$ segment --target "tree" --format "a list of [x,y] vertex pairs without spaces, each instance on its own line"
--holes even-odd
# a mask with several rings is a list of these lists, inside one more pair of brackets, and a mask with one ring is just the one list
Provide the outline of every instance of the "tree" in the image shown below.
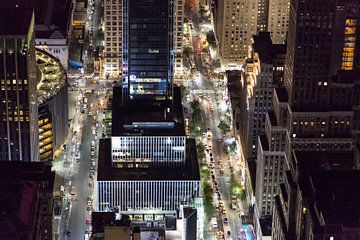
[[201,142],[196,145],[197,153],[198,160],[205,158],[205,148],[204,146]]
[[200,122],[201,124],[201,110],[199,101],[195,100],[193,101],[192,101],[190,105],[191,105],[192,111],[192,118],[194,123],[198,123]]
[[184,47],[183,49],[183,53],[186,58],[189,58],[190,56],[193,52],[192,48],[189,46],[188,47]]
[[213,197],[212,197],[214,192],[213,191],[212,187],[210,185],[206,180],[203,184],[204,202],[204,208],[205,212],[208,217],[212,217],[215,213],[215,209],[213,203]]
[[189,91],[186,86],[182,85],[180,85],[181,95],[183,98],[189,94]]
[[191,16],[193,11],[199,7],[199,5],[198,0],[185,0],[185,5],[184,7],[185,13],[187,16]]
[[224,121],[220,121],[219,125],[218,123],[218,127],[223,133],[224,134],[225,134],[231,130],[230,125],[228,124]]

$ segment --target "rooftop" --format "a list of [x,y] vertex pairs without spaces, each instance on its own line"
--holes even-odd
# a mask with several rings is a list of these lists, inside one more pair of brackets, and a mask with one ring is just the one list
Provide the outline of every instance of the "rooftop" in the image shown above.
[[298,168],[302,171],[319,170],[325,171],[332,170],[355,170],[356,162],[354,151],[347,151],[329,152],[295,151],[294,152],[294,160],[297,161]]
[[156,180],[160,181],[183,180],[185,181],[190,180],[199,181],[200,179],[198,162],[197,161],[196,151],[195,140],[191,139],[187,139],[186,154],[186,161],[184,167],[152,168],[143,169],[139,168],[135,168],[131,169],[127,168],[116,168],[112,166],[111,159],[111,139],[100,139],[99,146],[99,157],[98,170],[97,181],[127,181]]
[[39,81],[37,85],[38,104],[42,104],[53,97],[59,93],[64,86],[66,86],[67,81],[66,80],[66,73],[64,69],[59,60],[54,57],[48,53],[40,49],[36,49],[36,59],[38,71],[38,77]]
[[[28,34],[33,14],[32,10],[28,9],[23,9],[15,8],[11,10],[6,9],[1,9],[1,6],[0,8],[0,36],[12,35],[25,36]],[[3,4],[2,2],[0,5]]]
[[[27,10],[28,11],[34,9],[35,15],[35,22],[36,38],[46,38],[51,35],[54,30],[56,30],[66,34],[68,30],[70,23],[70,19],[72,0],[7,0],[1,2],[0,9],[4,9],[5,13],[7,12],[11,12],[15,9]],[[13,29],[16,29],[24,25],[18,24],[19,25],[14,24],[13,26],[18,26]],[[18,20],[17,18],[23,18],[19,16],[16,18],[9,18],[14,20]],[[1,14],[1,18],[4,16]],[[1,26],[0,29],[4,29]]]
[[[35,212],[39,195],[38,191],[47,191],[50,195],[52,191],[55,173],[51,172],[51,168],[43,163],[16,162],[12,161],[0,161],[0,239],[29,239],[29,236],[35,237],[30,233],[35,224],[37,212]],[[40,190],[40,182],[46,182],[43,186]]]
[[[314,190],[313,194],[315,207],[322,215],[326,224],[339,224],[348,227],[353,227],[360,228],[360,206],[359,202],[360,196],[360,171],[317,171],[310,174],[310,180]],[[312,191],[309,188],[304,190]]]
[[181,99],[180,87],[175,86],[173,90],[173,101],[134,101],[125,107],[122,103],[121,88],[119,87],[114,87],[113,94],[113,100],[112,135],[115,136],[134,135],[153,136],[185,136],[185,132],[183,118],[184,120]]
[[288,102],[288,94],[286,88],[282,87],[278,87],[280,88],[275,88],[275,90],[277,97],[280,103],[281,102]]
[[274,59],[278,54],[282,54],[282,55],[286,53],[286,48],[285,44],[273,44],[270,36],[270,32],[259,32],[258,35],[253,36],[254,41],[253,45],[254,51],[258,53],[260,58],[261,62],[268,63],[273,63]]

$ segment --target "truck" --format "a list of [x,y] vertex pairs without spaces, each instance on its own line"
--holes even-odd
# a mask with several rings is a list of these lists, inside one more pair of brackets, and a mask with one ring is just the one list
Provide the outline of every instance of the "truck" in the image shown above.
[[216,217],[211,218],[211,222],[210,220],[212,228],[217,228],[218,226]]

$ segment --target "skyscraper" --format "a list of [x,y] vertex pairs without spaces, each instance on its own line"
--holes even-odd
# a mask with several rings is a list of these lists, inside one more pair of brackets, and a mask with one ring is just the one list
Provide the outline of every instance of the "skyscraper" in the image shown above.
[[104,40],[105,44],[104,51],[104,71],[106,76],[111,77],[121,77],[121,73],[122,63],[121,65],[122,51],[122,0],[104,0],[104,21],[105,25],[104,32]]
[[356,0],[340,0],[322,1],[308,0],[304,1],[292,0],[290,8],[290,17],[287,47],[287,53],[284,74],[284,82],[285,88],[275,88],[273,98],[273,110],[267,114],[266,128],[266,137],[260,138],[258,152],[257,178],[268,185],[257,184],[257,200],[261,214],[272,214],[274,199],[279,190],[279,184],[274,184],[274,178],[281,177],[283,182],[285,170],[296,168],[296,164],[292,158],[292,150],[334,152],[354,149],[354,141],[359,141],[359,76],[359,40],[360,2]]
[[291,0],[269,0],[268,10],[267,27],[267,31],[271,33],[271,38],[273,43],[276,44],[282,44],[285,42],[287,34],[289,23],[290,1]]
[[269,0],[258,0],[258,4],[257,21],[257,31],[259,32],[263,32],[267,30],[268,22],[269,3]]
[[122,55],[123,69],[123,100],[137,100],[141,99],[154,100],[162,100],[169,99],[172,95],[174,55],[173,43],[174,33],[174,2],[166,0],[145,0],[131,1],[123,1],[123,51]]
[[105,211],[116,208],[128,214],[149,214],[155,216],[155,219],[163,219],[164,214],[173,215],[180,205],[188,203],[194,198],[199,196],[199,189],[200,179],[194,139],[186,139],[181,101],[180,87],[173,86],[174,62],[174,1],[168,0],[142,0],[136,1],[128,0],[123,2],[123,16],[122,20],[123,32],[122,71],[123,83],[113,89],[112,139],[100,140],[99,157],[99,165],[97,178],[98,196],[98,211]]
[[1,121],[0,122],[0,159],[12,161],[14,160],[25,161],[38,161],[39,152],[38,145],[38,112],[36,86],[36,67],[35,52],[34,29],[34,15],[32,10],[16,9],[1,10],[0,17],[0,77],[1,81],[0,102]]
[[245,59],[247,55],[248,48],[251,44],[252,36],[256,34],[257,30],[258,2],[257,0],[220,0],[217,8],[216,21],[216,33],[219,45],[219,50],[221,57],[222,65],[231,68],[245,63]]

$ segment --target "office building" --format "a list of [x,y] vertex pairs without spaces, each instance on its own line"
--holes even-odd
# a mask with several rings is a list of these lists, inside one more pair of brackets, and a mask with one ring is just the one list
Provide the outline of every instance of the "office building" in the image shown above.
[[246,105],[244,106],[247,110],[247,119],[244,119],[246,125],[241,138],[246,142],[242,144],[248,147],[244,150],[246,159],[256,159],[257,149],[257,141],[259,136],[265,134],[265,121],[266,113],[272,109],[272,89],[276,86],[283,84],[283,73],[285,58],[286,46],[282,44],[273,44],[269,32],[261,32],[253,37],[253,43],[251,48],[249,48],[249,56],[246,60],[244,81],[246,89]]
[[[360,14],[360,3],[356,1],[293,1],[290,7],[290,17],[287,47],[287,53],[284,74],[284,82],[285,88],[275,88],[273,98],[273,110],[267,114],[265,125],[265,136],[260,138],[258,150],[257,163],[264,166],[257,176],[263,176],[264,180],[270,178],[272,182],[280,177],[284,179],[284,171],[291,167],[292,150],[313,151],[335,151],[352,150],[359,135],[359,74],[358,55],[356,54],[359,48],[357,44],[360,36],[357,26]],[[274,198],[279,192],[279,185],[277,181],[273,185],[266,186],[267,192],[257,192],[257,202],[260,207],[262,203],[262,214],[271,214],[274,203]]]
[[42,161],[51,160],[55,150],[59,149],[62,146],[66,139],[68,134],[68,104],[67,79],[65,70],[61,64],[59,59],[56,58],[45,51],[36,48],[36,64],[39,74],[37,86],[38,116],[39,134],[39,146],[40,160]]
[[269,4],[269,0],[258,0],[258,4],[257,19],[257,32],[263,32],[267,31],[268,22]]
[[56,0],[7,0],[1,3],[0,9],[10,9],[16,8],[34,10],[35,18],[35,44],[37,48],[44,50],[59,59],[64,68],[67,69],[69,57],[69,51],[70,33],[72,29],[72,25],[71,25],[74,7],[74,1],[70,0],[64,0],[60,1]]
[[183,115],[181,106],[180,87],[174,87],[172,101],[149,101],[146,106],[142,100],[140,106],[135,99],[124,104],[121,101],[122,88],[115,87],[113,93],[113,120],[112,139],[101,139],[99,151],[99,164],[97,180],[98,202],[98,211],[105,211],[115,208],[128,214],[139,214],[144,212],[150,215],[154,214],[160,218],[165,214],[175,214],[176,209],[182,204],[187,204],[194,198],[199,196],[199,189],[200,179],[195,147],[195,141],[185,138]]
[[121,63],[122,53],[122,32],[123,28],[122,23],[122,15],[123,11],[122,4],[123,0],[104,0],[104,40],[105,44],[103,56],[104,58],[104,71],[106,76],[109,77],[116,78],[121,77],[122,61]]
[[137,1],[123,1],[125,11],[123,11],[123,47],[122,58],[123,66],[122,70],[123,82],[123,101],[128,101],[145,99],[150,100],[170,100],[172,95],[174,67],[174,28],[175,24],[174,19],[174,1],[160,0],[152,1],[141,0]]
[[[174,59],[174,65],[172,71],[175,77],[180,77],[183,70],[183,32],[184,8],[185,0],[167,1],[160,1],[160,0],[149,2],[136,1],[104,0],[104,7],[105,42],[104,59],[105,74],[109,77],[122,77],[122,71],[127,71],[127,65],[132,61],[128,58],[133,55],[139,63],[138,67],[141,66],[141,61],[144,62],[144,59],[140,58],[142,54],[147,52],[140,52],[135,56],[136,51],[129,55],[130,48],[144,48],[142,51],[154,49],[152,60],[154,68],[156,60],[169,56]],[[141,22],[135,23],[140,20],[139,15],[150,18],[157,23],[143,22],[141,26],[136,26]],[[142,14],[141,11],[131,13],[131,9],[135,7],[143,6]],[[162,51],[160,47],[168,48],[167,44],[173,47],[165,51],[172,51],[156,53],[157,50]],[[136,45],[128,46],[130,41],[137,41]],[[166,31],[168,33],[160,40],[158,35],[163,35]],[[152,74],[148,73],[145,77],[145,81]],[[165,44],[156,45],[155,43],[160,41]],[[158,77],[153,73],[153,78]],[[143,45],[145,41],[149,45]],[[125,65],[123,70],[123,60]],[[160,14],[155,15],[156,11]],[[159,77],[164,77],[164,74]]]
[[51,172],[51,167],[39,162],[34,163],[24,162],[20,162],[0,161],[0,199],[1,203],[0,208],[2,215],[0,219],[0,239],[23,240],[23,239],[32,240],[53,239],[52,232],[53,196],[53,189],[55,172]]
[[360,176],[359,165],[359,156],[357,151],[314,152],[294,151],[292,160],[293,160],[291,171],[287,171],[285,181],[280,188],[280,193],[275,199],[275,206],[273,220],[273,226],[272,239],[276,240],[289,239],[302,239],[306,240],[315,239],[356,239],[359,235],[359,221],[360,215],[358,202],[357,200],[360,194],[358,185]]
[[287,33],[289,25],[290,0],[269,0],[268,11],[267,27],[267,31],[271,33],[271,38],[273,43],[276,44],[284,44],[286,40]]
[[98,240],[108,239],[135,240],[139,240],[154,239],[163,240],[167,239],[165,234],[166,226],[161,224],[159,225],[151,219],[147,219],[147,221],[140,222],[133,219],[127,215],[121,215],[121,219],[117,219],[115,212],[94,212],[92,215],[92,228],[91,239]]
[[218,4],[215,22],[216,22],[215,29],[218,41],[221,63],[226,69],[240,68],[240,65],[244,64],[248,52],[248,48],[251,44],[252,36],[256,34],[257,30],[258,1],[252,0],[251,1],[245,0],[220,0]]
[[37,123],[38,117],[37,94],[36,89],[37,84],[36,75],[35,43],[34,36],[34,16],[33,11],[22,9],[13,9],[11,10],[0,10],[1,14],[0,21],[0,63],[1,89],[0,96],[1,100],[0,107],[0,111],[2,115],[2,119],[0,123],[0,159],[11,161],[39,161],[38,138],[38,127]]
[[181,211],[180,212],[181,217],[183,221],[183,227],[182,240],[196,240],[197,238],[197,210],[194,208],[187,207],[183,207]]
[[[142,168],[138,167],[126,168],[114,167],[111,163],[111,139],[101,139],[99,153],[107,156],[100,155],[97,180],[98,204],[97,211],[109,211],[113,209],[118,209],[121,213],[125,213],[131,215],[135,214],[138,215],[142,213],[153,216],[159,220],[167,214],[174,214],[181,204],[189,204],[192,199],[199,196],[200,187],[199,176],[199,172],[195,156],[196,152],[192,152],[187,153],[187,164],[183,167],[172,167]],[[189,158],[195,158],[194,161]]]
[[195,141],[185,137],[184,117],[182,110],[180,88],[173,86],[174,64],[174,28],[177,24],[174,12],[176,8],[173,1],[163,0],[148,1],[144,0],[134,1],[123,1],[122,24],[123,35],[122,58],[122,84],[113,88],[112,115],[112,138],[100,140],[98,173],[96,186],[97,190],[96,209],[103,212],[116,210],[123,214],[125,213],[140,220],[145,220],[149,218],[164,222],[167,215],[175,216],[181,204],[188,204],[195,198],[199,196],[200,175],[197,161]]
[[183,28],[184,18],[185,0],[175,0],[174,3],[175,4],[174,21],[175,26],[174,27],[174,78],[180,78],[182,77],[183,69]]

